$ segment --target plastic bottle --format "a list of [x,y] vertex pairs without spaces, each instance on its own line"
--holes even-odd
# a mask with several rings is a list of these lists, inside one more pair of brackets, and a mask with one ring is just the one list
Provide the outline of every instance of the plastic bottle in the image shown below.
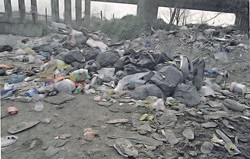
[[244,85],[234,82],[233,82],[230,87],[230,91],[232,92],[236,92],[243,95],[247,92],[247,87]]
[[85,93],[81,90],[84,90],[84,86],[81,84],[79,85],[77,85],[79,86],[75,89],[74,94],[79,94],[80,92],[83,93]]
[[35,108],[35,111],[39,112],[43,110],[43,102],[41,101],[37,101],[39,102],[36,102],[35,106],[34,110]]

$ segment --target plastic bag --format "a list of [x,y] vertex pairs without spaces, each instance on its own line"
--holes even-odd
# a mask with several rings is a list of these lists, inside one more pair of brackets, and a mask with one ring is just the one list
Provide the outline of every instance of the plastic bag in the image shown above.
[[142,73],[138,73],[133,75],[129,75],[124,77],[119,81],[117,86],[114,90],[115,93],[119,93],[117,92],[121,93],[123,89],[124,86],[128,84],[130,84],[128,83],[132,80],[138,80],[148,74],[150,72],[144,72]]
[[72,92],[73,91],[74,91],[76,87],[74,82],[68,79],[66,79],[64,80],[59,82],[55,84],[55,87],[58,92],[62,92],[71,94]]
[[177,69],[176,67],[172,66],[167,66],[162,68],[151,77],[150,81],[154,82],[157,86],[161,88],[167,96],[170,96],[174,91],[176,86],[183,81],[183,76],[182,72]]
[[146,84],[148,85],[143,85],[136,88],[135,89],[133,92],[132,98],[133,97],[135,99],[140,100],[144,100],[149,96],[155,96],[159,98],[164,98],[164,94],[162,90],[160,88],[153,84]]
[[184,84],[182,83],[177,86],[175,91],[173,97],[185,104],[189,106],[193,106],[198,105],[201,101],[200,97],[195,86],[191,84]]
[[75,71],[71,73],[70,74],[70,79],[75,82],[75,81],[80,82],[82,82],[89,78],[88,71],[87,69],[80,69]]
[[152,106],[156,111],[160,110],[164,111],[165,107],[163,99],[157,99],[152,105]]
[[113,77],[115,72],[115,68],[102,68],[102,69],[98,71],[99,77],[100,77],[106,81],[110,81]]

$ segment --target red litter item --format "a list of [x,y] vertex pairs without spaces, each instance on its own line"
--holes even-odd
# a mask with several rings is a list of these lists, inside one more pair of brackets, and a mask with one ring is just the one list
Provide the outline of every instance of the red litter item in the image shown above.
[[[84,87],[86,82],[84,81],[81,83],[80,84],[78,83],[75,81],[75,86],[78,87],[80,85],[82,85]],[[84,94],[84,90],[81,90],[81,93]]]
[[7,111],[9,115],[13,115],[18,114],[18,109],[15,107],[7,107]]

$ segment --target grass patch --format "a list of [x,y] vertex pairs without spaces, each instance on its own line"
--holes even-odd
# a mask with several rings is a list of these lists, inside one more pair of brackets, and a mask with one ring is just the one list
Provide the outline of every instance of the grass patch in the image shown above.
[[[96,17],[92,17],[91,21],[92,25],[89,29],[93,31],[101,30],[112,39],[115,41],[124,40],[129,40],[137,38],[142,34],[142,32],[146,31],[150,28],[147,25],[146,21],[141,18],[137,16],[132,15],[128,15],[126,16],[125,16],[120,19],[105,20],[101,20],[101,19]],[[160,30],[158,29],[169,31],[171,27],[161,19],[157,19],[152,25],[152,27],[156,30]]]
[[156,30],[163,30],[168,31],[172,28],[171,27],[169,24],[165,23],[163,19],[159,19],[155,20],[155,22],[153,24],[153,28]]
[[127,15],[120,19],[114,19],[107,21],[109,20],[104,21],[100,29],[109,36],[112,37],[118,37],[119,40],[124,40],[133,39],[139,37],[141,33],[146,27],[146,22],[142,19],[140,17],[131,15]]

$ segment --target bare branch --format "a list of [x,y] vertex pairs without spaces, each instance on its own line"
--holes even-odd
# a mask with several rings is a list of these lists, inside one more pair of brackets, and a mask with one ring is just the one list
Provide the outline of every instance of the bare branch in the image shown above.
[[221,12],[219,13],[213,17],[203,22],[207,22],[214,19],[220,15],[221,14],[223,13]]

